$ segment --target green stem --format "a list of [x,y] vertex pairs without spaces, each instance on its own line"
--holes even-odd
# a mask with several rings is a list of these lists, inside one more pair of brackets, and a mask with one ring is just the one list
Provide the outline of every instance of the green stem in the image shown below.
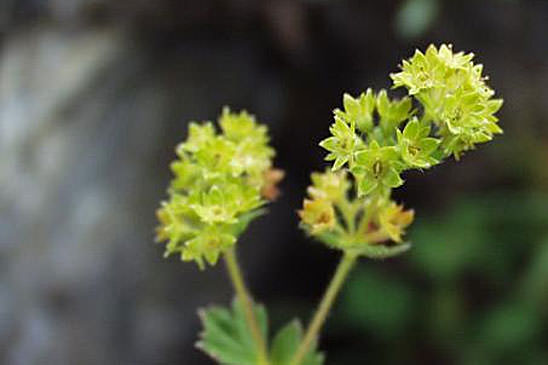
[[342,214],[347,227],[348,232],[352,235],[355,231],[356,207],[350,202],[346,198],[342,198],[337,204]]
[[298,348],[295,356],[292,361],[291,365],[300,365],[306,354],[310,351],[310,347],[317,338],[320,330],[331,308],[338,293],[342,287],[348,274],[355,263],[357,258],[355,254],[344,253],[343,257],[339,263],[334,275],[310,324],[307,330],[304,338]]
[[224,257],[228,273],[239,301],[243,307],[246,321],[258,349],[257,365],[268,365],[269,363],[266,347],[266,343],[261,332],[260,328],[253,309],[253,303],[248,290],[244,282],[242,274],[236,258],[234,248],[230,248],[225,252]]

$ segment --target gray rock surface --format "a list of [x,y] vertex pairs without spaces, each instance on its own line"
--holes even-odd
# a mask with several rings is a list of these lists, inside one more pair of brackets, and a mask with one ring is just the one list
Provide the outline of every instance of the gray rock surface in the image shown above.
[[[221,267],[200,274],[193,265],[181,265],[177,259],[163,260],[161,247],[153,245],[154,212],[169,178],[167,166],[176,142],[184,137],[187,117],[214,118],[222,104],[247,98],[232,85],[251,81],[254,64],[245,47],[217,47],[212,56],[197,44],[190,44],[170,55],[168,60],[150,58],[122,27],[67,30],[54,26],[43,24],[6,36],[0,61],[0,225],[0,347],[5,364],[122,364],[197,363],[204,356],[191,349],[198,329],[196,307],[216,300],[225,301],[229,298],[228,286],[219,284],[219,277],[225,278]],[[238,63],[228,58],[236,55],[241,58]]]

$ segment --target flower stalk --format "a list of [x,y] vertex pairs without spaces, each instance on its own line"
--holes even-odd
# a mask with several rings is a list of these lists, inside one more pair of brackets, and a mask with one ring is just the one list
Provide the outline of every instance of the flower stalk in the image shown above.
[[257,365],[267,365],[269,364],[265,339],[261,333],[253,308],[253,301],[245,284],[236,256],[234,248],[229,248],[224,255],[227,271],[239,301],[242,304],[245,316],[246,322],[250,330],[258,350],[257,357]]
[[304,339],[299,346],[291,364],[294,365],[300,365],[304,357],[309,351],[311,346],[318,337],[320,331],[332,307],[334,302],[344,283],[349,273],[356,262],[358,255],[346,252],[343,255],[338,265],[334,275],[315,313],[311,322],[306,331]]

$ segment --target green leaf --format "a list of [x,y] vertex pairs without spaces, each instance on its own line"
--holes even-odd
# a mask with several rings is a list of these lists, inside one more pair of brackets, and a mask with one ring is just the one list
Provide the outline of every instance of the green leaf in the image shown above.
[[[220,364],[225,365],[255,365],[259,351],[253,339],[252,333],[247,324],[245,317],[243,308],[235,298],[230,309],[219,307],[211,307],[206,309],[200,310],[199,314],[204,328],[200,336],[200,340],[196,346],[201,349],[214,359]],[[261,331],[266,338],[268,330],[268,321],[265,308],[261,305],[255,304],[254,307],[255,314]]]
[[[272,343],[271,352],[271,361],[272,365],[289,365],[295,355],[303,336],[303,331],[301,323],[296,319],[294,319],[277,332]],[[313,343],[309,352],[304,358],[301,365],[321,365],[324,361],[324,357],[322,353],[316,352],[316,343]]]
[[273,340],[271,352],[271,359],[274,365],[288,364],[297,350],[302,334],[302,329],[298,320],[293,320],[279,331]]
[[[371,265],[357,267],[347,284],[345,284],[337,316],[351,329],[359,329],[362,335],[371,334],[384,343],[393,343],[410,331],[410,327],[414,322],[414,313],[420,310],[422,295],[400,278],[385,272],[379,272],[378,268]],[[386,363],[400,363],[392,358]]]

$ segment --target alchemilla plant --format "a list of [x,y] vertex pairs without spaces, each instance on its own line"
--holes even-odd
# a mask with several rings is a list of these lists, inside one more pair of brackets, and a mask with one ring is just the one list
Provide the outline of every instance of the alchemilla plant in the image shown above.
[[176,147],[178,159],[170,165],[175,176],[168,190],[170,200],[163,202],[157,213],[160,223],[157,233],[157,240],[167,242],[165,255],[180,254],[183,261],[194,261],[203,269],[206,262],[212,266],[217,262],[220,255],[232,249],[239,235],[251,220],[264,212],[260,209],[268,199],[273,199],[277,194],[275,184],[282,176],[282,172],[272,168],[273,149],[268,145],[267,127],[257,124],[253,116],[245,112],[233,113],[226,107],[219,118],[220,134],[211,122],[198,123],[190,122],[188,139]]
[[195,261],[202,270],[208,264],[213,265],[223,256],[237,296],[230,308],[212,307],[200,312],[204,328],[198,346],[222,365],[315,365],[324,363],[324,355],[316,349],[320,330],[347,276],[360,257],[383,259],[403,253],[412,246],[404,240],[405,230],[413,222],[414,212],[391,198],[391,191],[404,185],[404,172],[414,169],[427,170],[451,157],[458,159],[466,152],[502,133],[495,115],[502,105],[502,100],[494,98],[494,92],[487,84],[482,65],[473,63],[473,54],[453,51],[451,46],[442,45],[438,48],[432,45],[424,53],[417,50],[411,58],[403,61],[400,71],[390,75],[394,88],[404,88],[408,95],[400,99],[390,98],[386,90],[374,91],[369,89],[357,96],[344,94],[342,108],[334,110],[334,121],[330,128],[331,135],[319,143],[327,152],[326,160],[333,164],[323,172],[312,173],[306,199],[298,213],[304,231],[327,246],[342,252],[341,260],[316,312],[305,331],[298,320],[293,320],[277,332],[270,342],[266,310],[252,299],[243,279],[234,250],[239,236],[253,219],[264,213],[264,204],[277,196],[276,184],[283,178],[283,172],[273,168],[274,151],[270,146],[266,127],[258,124],[253,116],[245,112],[234,113],[225,108],[219,119],[219,131],[211,122],[190,123],[188,139],[177,147],[177,160],[170,166],[175,176],[168,191],[169,197],[158,210],[159,225],[156,239],[166,243],[166,255],[179,254],[184,261]]

